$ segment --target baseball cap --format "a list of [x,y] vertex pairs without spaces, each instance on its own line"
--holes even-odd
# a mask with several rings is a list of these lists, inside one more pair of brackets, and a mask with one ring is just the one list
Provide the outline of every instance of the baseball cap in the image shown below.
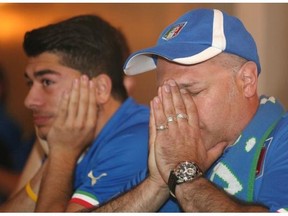
[[260,63],[255,42],[252,36],[246,29],[243,24],[238,18],[229,15],[217,9],[198,9],[187,12],[176,21],[167,27],[161,34],[155,46],[137,51],[129,56],[124,65],[124,72],[129,75],[133,75],[156,69],[157,57],[159,56],[176,63],[187,65],[197,64],[207,60],[223,52],[237,55],[249,61],[253,61],[257,64],[258,74],[260,73],[261,69]]

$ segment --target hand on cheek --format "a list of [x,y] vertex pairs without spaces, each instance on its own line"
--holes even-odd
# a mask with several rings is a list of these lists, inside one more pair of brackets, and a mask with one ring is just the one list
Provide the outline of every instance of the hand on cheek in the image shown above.
[[63,95],[61,100],[57,117],[50,130],[48,134],[47,140],[49,144],[50,150],[57,149],[57,151],[64,151],[69,152],[73,154],[78,155],[89,145],[94,137],[95,130],[96,124],[97,119],[96,118],[97,108],[95,96],[95,88],[93,82],[89,80],[87,76],[83,75],[80,79],[76,79],[73,81],[72,88],[70,93],[66,92]]

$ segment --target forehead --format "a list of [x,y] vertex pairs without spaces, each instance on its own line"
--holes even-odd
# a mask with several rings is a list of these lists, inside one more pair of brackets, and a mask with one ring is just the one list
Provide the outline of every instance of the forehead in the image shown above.
[[184,82],[185,80],[188,81],[187,79],[191,80],[191,79],[195,80],[201,74],[198,68],[197,67],[185,65],[177,64],[161,58],[159,58],[157,62],[157,83],[158,85],[162,85],[164,81],[170,79],[174,79],[178,84]]
[[70,75],[74,76],[75,74],[79,74],[80,76],[80,72],[74,69],[73,69],[61,64],[61,59],[58,55],[50,53],[45,52],[35,57],[29,57],[28,60],[26,68],[26,73],[28,76],[32,76],[36,73],[40,71],[51,71],[56,73],[60,75],[64,75],[68,76]]
[[206,82],[215,79],[228,71],[228,70],[224,68],[214,60],[210,60],[200,63],[192,65],[187,65],[179,64],[160,58],[159,58],[157,62],[157,84],[159,85],[163,84],[164,81],[170,79],[174,79],[178,84],[199,82]]

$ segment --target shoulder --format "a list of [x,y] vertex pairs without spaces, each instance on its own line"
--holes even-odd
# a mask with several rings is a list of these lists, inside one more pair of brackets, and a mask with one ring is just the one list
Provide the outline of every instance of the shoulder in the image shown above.
[[[287,152],[288,146],[288,114],[286,113],[280,120],[277,124],[274,129],[271,133],[268,139],[267,139],[265,143],[269,145],[265,146],[267,147],[267,157],[271,159],[271,161],[275,162],[280,160],[285,157],[286,158],[287,157],[284,161],[287,161],[288,158],[288,151]],[[277,158],[274,157],[277,155]]]
[[279,121],[272,132],[271,135],[272,136],[274,141],[279,141],[283,142],[283,141],[288,144],[288,113],[286,113]]
[[144,127],[148,129],[150,111],[148,107],[145,105],[140,104],[130,97],[124,103],[118,111],[117,113],[119,118],[122,118],[118,120],[121,122],[121,127],[125,128],[129,128],[133,127],[135,129],[138,127]]

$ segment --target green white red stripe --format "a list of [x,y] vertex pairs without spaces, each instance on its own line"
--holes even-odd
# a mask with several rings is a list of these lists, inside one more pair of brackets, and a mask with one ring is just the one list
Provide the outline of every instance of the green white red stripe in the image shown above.
[[87,192],[81,190],[77,190],[73,195],[70,201],[70,203],[76,203],[83,206],[87,208],[90,208],[99,204],[98,200],[97,199],[94,195]]
[[288,209],[286,208],[282,208],[280,209],[276,212],[283,213],[287,213],[288,211]]

